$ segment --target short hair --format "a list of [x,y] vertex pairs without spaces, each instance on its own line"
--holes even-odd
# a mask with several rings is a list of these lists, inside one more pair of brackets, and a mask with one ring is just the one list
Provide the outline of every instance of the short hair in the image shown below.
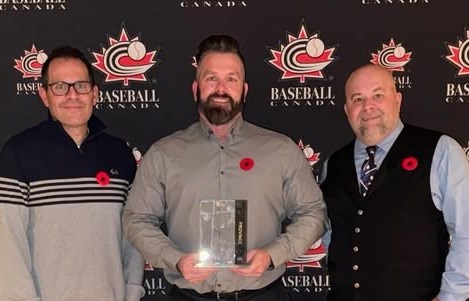
[[54,48],[43,65],[41,72],[42,80],[44,87],[47,87],[48,81],[49,80],[48,75],[49,67],[51,62],[56,59],[63,58],[77,59],[84,63],[87,69],[90,81],[93,86],[96,84],[95,78],[93,73],[93,69],[91,64],[85,56],[82,51],[76,48],[69,46],[61,46]]
[[244,57],[240,50],[239,43],[236,39],[228,35],[210,35],[201,41],[197,48],[197,53],[195,57],[198,65],[205,55],[215,52],[220,53],[232,53],[237,55],[240,59],[242,63],[244,70],[245,68],[245,62]]

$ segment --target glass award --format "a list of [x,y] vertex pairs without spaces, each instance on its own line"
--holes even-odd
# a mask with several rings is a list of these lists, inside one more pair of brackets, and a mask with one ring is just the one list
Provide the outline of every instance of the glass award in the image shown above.
[[229,267],[246,266],[247,246],[247,200],[201,200],[199,204],[200,220],[200,237],[199,258],[196,266],[201,267]]

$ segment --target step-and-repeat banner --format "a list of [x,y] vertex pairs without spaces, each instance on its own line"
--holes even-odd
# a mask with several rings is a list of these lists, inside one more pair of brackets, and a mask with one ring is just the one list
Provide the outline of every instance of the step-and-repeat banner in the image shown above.
[[[315,0],[274,1],[270,0],[160,0],[156,1],[102,0],[0,0],[0,67],[2,71],[0,85],[0,146],[12,135],[43,120],[47,115],[37,92],[40,82],[40,70],[48,54],[55,46],[67,44],[82,49],[93,64],[101,92],[94,112],[107,123],[111,133],[128,141],[137,157],[143,155],[152,142],[188,125],[198,119],[190,88],[195,69],[193,56],[200,40],[212,33],[224,33],[232,35],[240,41],[247,62],[247,77],[250,87],[244,114],[247,120],[288,135],[303,149],[313,171],[317,175],[325,158],[353,137],[343,110],[343,84],[352,67],[368,62],[381,65],[394,71],[396,83],[403,95],[402,117],[404,121],[447,132],[458,140],[469,156],[469,24],[467,0]],[[283,282],[296,300],[324,300],[329,288],[329,278],[325,267],[326,251],[322,242],[318,240],[306,254],[288,263]],[[144,282],[146,293],[144,300],[159,300],[169,287],[160,270],[147,265]],[[123,52],[124,58],[113,61],[106,60],[117,51]]]

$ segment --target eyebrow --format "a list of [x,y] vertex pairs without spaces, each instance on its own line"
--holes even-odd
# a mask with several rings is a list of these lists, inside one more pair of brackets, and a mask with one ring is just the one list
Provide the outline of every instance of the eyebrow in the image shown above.
[[[212,70],[207,70],[200,75],[203,77],[204,77],[208,75],[217,75],[220,73]],[[235,76],[239,78],[243,78],[242,77],[241,73],[235,71],[227,73],[228,76]]]
[[[378,87],[372,90],[373,93],[378,92],[385,91],[387,90],[383,87]],[[352,98],[356,96],[363,95],[361,92],[355,92],[357,93],[352,93],[350,96],[350,98]]]

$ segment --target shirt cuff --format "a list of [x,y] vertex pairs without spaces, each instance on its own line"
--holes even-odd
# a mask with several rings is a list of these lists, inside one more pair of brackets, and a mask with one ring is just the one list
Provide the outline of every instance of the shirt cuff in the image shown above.
[[270,256],[271,260],[272,263],[274,267],[277,267],[282,264],[285,263],[286,259],[284,253],[285,255],[285,252],[283,246],[274,243],[270,245],[263,248],[263,249],[267,251]]

